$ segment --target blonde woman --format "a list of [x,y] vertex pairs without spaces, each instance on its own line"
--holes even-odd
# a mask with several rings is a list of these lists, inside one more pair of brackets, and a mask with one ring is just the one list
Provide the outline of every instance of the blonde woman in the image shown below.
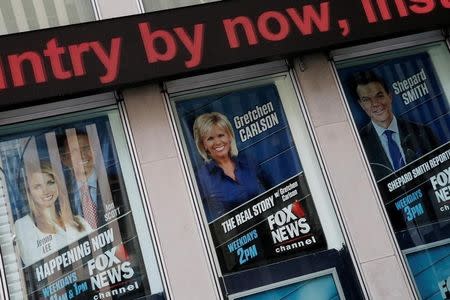
[[265,191],[265,177],[259,169],[247,159],[239,156],[234,133],[231,125],[228,119],[223,115],[217,112],[213,112],[203,114],[197,117],[194,123],[193,128],[194,137],[198,152],[204,160],[205,164],[199,169],[197,174],[201,192],[208,220],[212,220],[258,195]]
[[20,250],[22,260],[25,266],[27,266],[34,263],[88,234],[92,230],[89,224],[80,216],[73,216],[72,214],[67,196],[61,193],[61,183],[53,171],[49,163],[43,162],[36,168],[28,168],[26,176],[26,194],[30,210],[29,214],[15,221],[16,240]]

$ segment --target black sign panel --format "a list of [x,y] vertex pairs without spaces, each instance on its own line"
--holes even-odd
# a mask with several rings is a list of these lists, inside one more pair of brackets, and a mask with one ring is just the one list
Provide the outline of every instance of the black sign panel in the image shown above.
[[339,47],[353,43],[447,26],[450,22],[450,0],[398,1],[376,0],[344,1],[260,0],[256,1],[225,1],[204,5],[107,20],[0,37],[0,110],[54,99],[122,88],[157,80],[173,78],[292,55],[302,51],[310,51],[326,47]]
[[450,218],[450,206],[447,202],[450,198],[450,190],[449,186],[450,178],[450,172],[449,165],[450,155],[449,142],[407,166],[378,182],[379,189],[383,199],[385,199],[385,205],[394,229],[397,232],[410,228],[418,227]]
[[237,271],[263,265],[269,262],[274,262],[304,254],[327,249],[326,240],[303,172],[301,175],[294,177],[246,203],[229,213],[217,219],[210,224],[211,234],[223,272]]

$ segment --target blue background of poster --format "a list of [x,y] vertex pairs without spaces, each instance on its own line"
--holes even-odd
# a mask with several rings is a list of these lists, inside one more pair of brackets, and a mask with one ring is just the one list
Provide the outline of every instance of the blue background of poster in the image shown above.
[[[394,115],[398,118],[429,126],[442,145],[449,140],[450,118],[448,114],[449,106],[448,101],[444,93],[441,82],[428,52],[421,52],[416,54],[378,61],[340,69],[338,71],[354,120],[358,129],[364,127],[370,120],[358,103],[355,95],[350,89],[351,76],[356,72],[371,70],[386,81],[393,98],[392,105]],[[450,276],[450,244],[412,253],[405,255],[416,283],[419,293],[423,299],[443,299],[438,283]],[[440,240],[444,237],[448,237],[448,221],[440,220],[438,223],[419,227],[412,223],[409,228],[396,232],[397,240],[402,249],[408,248]],[[423,70],[427,77],[424,82],[429,93],[420,97],[410,103],[405,103],[401,92],[396,95],[393,84],[405,80]],[[386,203],[394,199],[389,199],[392,194],[388,194],[382,199]],[[399,220],[391,219],[392,224]],[[418,160],[417,165],[423,161]],[[417,182],[412,180],[412,184]],[[434,215],[432,210],[430,215]]]
[[[361,108],[356,99],[349,86],[352,74],[361,71],[371,70],[384,79],[390,88],[393,99],[393,109],[394,115],[413,122],[430,126],[435,134],[440,140],[441,143],[445,143],[450,135],[449,129],[450,127],[450,118],[448,115],[448,102],[445,96],[429,55],[426,51],[417,54],[351,67],[338,69],[339,76],[343,84],[346,97],[356,124],[359,130],[371,120],[368,117]],[[424,96],[409,104],[405,104],[400,94],[396,95],[392,86],[394,82],[404,80],[420,71],[423,68],[427,76],[426,82],[429,94]]]
[[[177,102],[176,106],[185,139],[195,173],[199,167],[203,165],[203,160],[198,153],[193,136],[192,130],[195,118],[204,113],[211,112],[220,112],[228,118],[233,127],[236,137],[237,147],[239,151],[239,155],[243,155],[258,164],[261,169],[269,176],[270,185],[273,186],[301,172],[302,168],[298,156],[281,103],[280,98],[274,84],[227,93]],[[238,131],[235,127],[233,120],[234,116],[240,116],[255,108],[255,106],[261,106],[269,101],[272,102],[274,110],[278,116],[279,124],[258,135],[243,142],[240,140]]]
[[266,291],[251,295],[238,298],[240,300],[293,300],[304,299],[327,300],[335,300],[340,299],[337,288],[332,275],[323,276],[276,288]]
[[441,292],[438,283],[447,279],[450,275],[450,244],[446,244],[441,246],[438,246],[424,250],[407,254],[406,257],[412,273],[415,279],[418,290],[423,299],[434,300],[442,300]]
[[[234,90],[228,93],[218,93],[214,95],[176,101],[175,107],[180,124],[187,150],[189,154],[194,172],[197,176],[197,171],[204,163],[195,146],[192,129],[195,118],[206,112],[219,112],[226,116],[233,126],[233,118],[254,109],[256,105],[260,106],[270,101],[278,117],[279,124],[249,140],[242,142],[237,138],[237,147],[239,151],[239,155],[243,154],[259,164],[262,169],[272,177],[270,185],[275,186],[303,171],[276,86],[271,84],[239,90]],[[231,295],[275,282],[282,281],[331,268],[335,268],[340,279],[346,297],[358,299],[363,297],[358,283],[354,280],[356,276],[351,265],[351,259],[348,252],[345,248],[341,250],[331,249],[310,255],[299,256],[279,262],[228,274],[224,274],[224,284]],[[234,129],[236,137],[239,133]]]
[[[47,133],[53,132],[57,135],[63,134],[67,128],[75,128],[79,130],[85,130],[87,125],[94,124],[96,126],[105,166],[108,174],[118,176],[120,172],[119,162],[116,151],[114,148],[114,141],[109,122],[108,117],[95,117],[97,118],[74,122],[61,126],[51,126],[40,129],[7,135],[1,137],[0,142],[12,141],[23,138],[28,139],[32,137],[35,138],[38,154],[41,160],[48,160],[49,155],[45,135]],[[18,219],[29,213],[29,209],[23,182],[24,171],[23,156],[26,149],[22,149],[18,146],[13,149],[0,149],[2,153],[1,157],[6,181],[11,208],[14,220]]]

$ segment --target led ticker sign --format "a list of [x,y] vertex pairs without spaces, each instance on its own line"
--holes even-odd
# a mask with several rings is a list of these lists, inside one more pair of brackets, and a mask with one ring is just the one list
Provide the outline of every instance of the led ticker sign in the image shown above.
[[450,0],[355,0],[351,1],[299,0],[256,0],[250,1],[226,1],[197,6],[88,23],[4,36],[0,37],[0,110],[65,97],[123,88],[158,80],[173,78],[265,60],[294,55],[303,52],[332,47],[340,47],[354,43],[442,27],[450,24]]

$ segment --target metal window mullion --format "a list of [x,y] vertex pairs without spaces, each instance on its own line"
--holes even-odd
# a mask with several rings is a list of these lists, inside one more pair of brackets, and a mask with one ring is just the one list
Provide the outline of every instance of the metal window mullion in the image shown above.
[[143,1],[141,0],[135,0],[139,11],[141,13],[145,13],[145,9],[143,3]]

